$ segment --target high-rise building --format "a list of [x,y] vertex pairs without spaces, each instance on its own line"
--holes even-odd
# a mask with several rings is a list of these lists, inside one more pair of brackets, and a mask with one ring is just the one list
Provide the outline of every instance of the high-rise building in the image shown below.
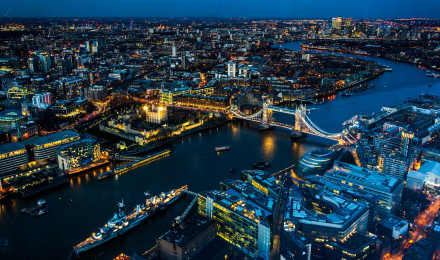
[[172,57],[177,57],[177,49],[176,44],[173,40],[172,45]]
[[41,108],[45,108],[49,107],[52,101],[52,94],[48,92],[42,92],[44,93],[35,94],[32,98],[32,105],[35,107]]
[[404,156],[393,154],[383,155],[383,156],[379,158],[379,161],[381,166],[382,172],[402,179],[406,179],[406,177],[408,170],[409,164],[408,166],[407,158],[403,157]]
[[51,69],[51,60],[49,54],[45,52],[41,52],[37,54],[37,55],[39,59],[42,72],[47,73],[49,73]]
[[341,16],[334,18],[332,18],[332,29],[337,30],[341,30],[342,28],[343,20]]
[[183,53],[181,57],[181,67],[182,69],[186,69],[186,55]]
[[[411,165],[418,155],[418,146],[413,144],[414,134],[408,131],[400,131],[401,128],[395,126],[391,126],[379,134],[374,135],[374,147],[378,157],[378,169],[383,172],[406,180],[406,176]],[[385,124],[384,129],[385,127],[390,124]]]
[[237,71],[236,64],[237,63],[233,61],[229,61],[227,64],[227,73],[228,77],[236,77]]
[[225,191],[213,191],[201,193],[198,198],[199,214],[200,214],[216,221],[217,225],[217,235],[247,255],[252,258],[269,259],[271,233],[268,218],[272,216],[272,213],[250,201],[233,189]]
[[104,99],[107,95],[107,87],[99,85],[95,85],[93,86],[92,86],[84,88],[84,96],[89,99],[94,100],[100,100]]

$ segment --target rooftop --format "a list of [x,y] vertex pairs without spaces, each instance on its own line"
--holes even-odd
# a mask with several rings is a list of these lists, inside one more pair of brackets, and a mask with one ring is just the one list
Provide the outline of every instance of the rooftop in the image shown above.
[[277,183],[277,179],[275,177],[268,173],[264,171],[260,170],[243,170],[242,173],[243,174],[247,176],[251,176],[253,180],[257,181],[259,184],[273,191],[278,193],[281,186],[280,183]]
[[272,215],[272,213],[246,198],[247,197],[232,189],[225,191],[219,191],[217,190],[206,192],[206,197],[212,198],[214,201],[216,203],[223,207],[228,209],[252,221],[260,221],[265,220],[268,216]]
[[245,197],[270,212],[273,212],[276,204],[276,199],[265,194],[261,192],[255,188],[251,185],[243,181],[239,180],[235,180],[231,179],[232,180],[226,180],[221,182],[221,184],[226,186],[229,188],[233,189],[238,192]]
[[392,192],[399,186],[403,183],[402,179],[372,170],[345,163],[338,161],[336,161],[334,165],[334,170],[330,172],[325,173],[325,177],[336,179],[339,181],[343,181],[355,184],[359,186],[367,187],[388,192]]
[[15,118],[22,118],[25,116],[23,115],[22,115],[21,111],[12,109],[8,109],[8,110],[1,111],[0,113],[0,117]]
[[393,229],[395,228],[399,229],[404,227],[405,226],[409,223],[404,220],[395,216],[389,216],[389,217],[382,219],[379,223],[379,225],[385,227],[389,229]]
[[187,97],[196,98],[200,98],[213,100],[224,101],[228,100],[228,97],[218,96],[211,96],[201,95],[185,94],[180,94],[180,96]]
[[418,172],[420,172],[424,174],[429,173],[434,173],[438,175],[440,175],[440,163],[433,161],[428,160],[424,160],[424,162],[419,169]]
[[199,215],[195,215],[195,216],[189,219],[184,223],[185,229],[180,226],[176,226],[169,230],[158,238],[160,240],[164,240],[170,243],[176,244],[181,247],[200,233],[210,226],[213,222],[209,219],[203,216]]
[[350,223],[366,212],[367,210],[363,203],[358,202],[333,193],[328,191],[321,191],[313,197],[315,199],[324,202],[332,206],[332,212],[328,214],[319,214],[306,208],[303,202],[305,197],[297,190],[291,190],[286,208],[285,220],[298,220],[302,223],[306,223],[312,225],[325,225],[329,227],[339,228],[348,223]]
[[69,130],[65,130],[67,131],[63,131],[56,133],[52,134],[41,137],[38,138],[34,143],[35,146],[39,145],[43,145],[49,143],[67,139],[77,137],[79,137],[79,134],[76,132]]
[[0,145],[0,155],[9,153],[20,150],[25,149],[25,148],[22,144],[13,142],[8,142],[10,143],[7,143]]

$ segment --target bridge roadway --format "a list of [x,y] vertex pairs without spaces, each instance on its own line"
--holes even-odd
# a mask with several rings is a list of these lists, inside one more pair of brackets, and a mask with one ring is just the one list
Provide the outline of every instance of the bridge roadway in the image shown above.
[[292,109],[285,108],[273,106],[269,106],[268,109],[276,112],[279,112],[287,114],[294,115],[296,114],[296,110],[292,110]]
[[[238,110],[230,109],[229,111],[234,117],[258,123],[262,123],[266,125],[280,127],[291,130],[295,127],[291,125],[273,121],[269,118],[267,118],[267,110],[293,115],[296,117],[299,115],[302,120],[301,124],[305,126],[301,128],[301,132],[333,140],[339,142],[350,144],[355,143],[351,139],[342,133],[329,133],[323,130],[310,120],[305,113],[305,107],[300,107],[301,110],[299,111],[287,108],[278,107],[271,105],[264,105],[262,109],[256,113],[252,115],[247,115]],[[202,110],[204,111],[217,112],[221,112],[219,111],[209,110]],[[198,108],[192,108],[190,109],[201,110]],[[225,111],[221,111],[222,112],[227,112]]]

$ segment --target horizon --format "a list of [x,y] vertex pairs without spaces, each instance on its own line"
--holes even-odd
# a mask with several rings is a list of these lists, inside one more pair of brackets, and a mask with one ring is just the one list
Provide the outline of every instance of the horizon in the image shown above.
[[243,0],[239,2],[231,0],[215,1],[188,0],[184,2],[176,0],[170,0],[166,2],[141,0],[133,0],[126,2],[111,0],[96,0],[92,1],[80,0],[75,1],[71,0],[61,1],[46,0],[38,1],[23,0],[16,2],[8,2],[0,3],[1,17],[6,18],[85,18],[113,18],[117,17],[146,18],[168,18],[177,17],[181,18],[192,17],[233,18],[240,18],[245,17],[251,19],[283,18],[288,19],[318,19],[322,17],[330,18],[340,16],[361,19],[391,19],[421,17],[435,19],[439,19],[440,1],[432,0],[417,2],[410,0],[392,0],[384,2],[377,0],[368,0],[364,2],[359,1],[337,0],[331,2],[322,0],[289,1],[279,0],[274,0],[269,3],[262,0]]
[[[291,17],[275,17],[277,16],[269,17],[239,17],[217,16],[219,17],[211,16],[205,16],[207,17],[199,16],[93,16],[28,16],[22,16],[0,17],[0,19],[54,19],[171,19],[189,19],[187,20],[196,19],[231,19],[240,20],[238,19],[246,20],[250,19],[255,20],[330,20],[333,18],[339,17],[339,15],[331,17],[311,17],[307,18]],[[440,20],[440,17],[374,17],[364,17],[342,16],[340,17],[361,20]]]

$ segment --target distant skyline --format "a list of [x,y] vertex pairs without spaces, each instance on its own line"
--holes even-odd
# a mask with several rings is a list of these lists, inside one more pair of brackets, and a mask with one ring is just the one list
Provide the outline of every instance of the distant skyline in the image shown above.
[[408,18],[412,17],[435,18],[440,18],[440,0],[329,0],[203,0],[60,0],[19,0],[15,1],[0,1],[0,14],[3,18],[8,17],[238,17],[261,18],[277,17],[288,18],[329,18],[339,16],[358,18]]

